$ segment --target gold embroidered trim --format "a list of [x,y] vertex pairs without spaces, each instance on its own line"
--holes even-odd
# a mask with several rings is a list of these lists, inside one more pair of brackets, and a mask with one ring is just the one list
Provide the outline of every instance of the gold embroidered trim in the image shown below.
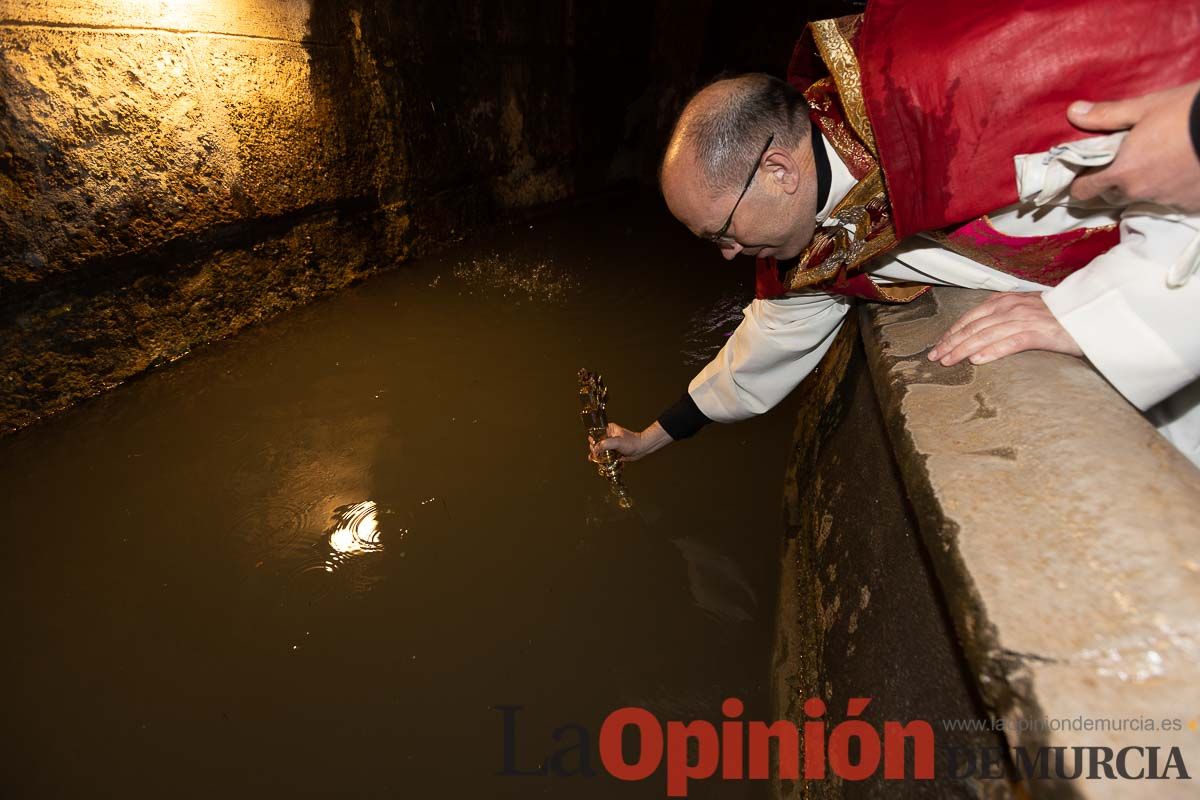
[[[894,246],[896,242],[892,227],[888,225],[873,238],[868,239],[872,226],[865,208],[872,200],[887,202],[881,171],[876,167],[858,182],[834,208],[829,219],[838,220],[838,225],[819,227],[796,265],[790,270],[784,281],[789,291],[796,291],[834,278],[844,267],[848,272]],[[829,243],[832,239],[832,249],[819,264],[810,264],[814,255],[825,250]]]
[[895,303],[908,303],[920,296],[932,288],[930,285],[910,283],[884,284],[876,282],[872,276],[872,282],[876,290],[885,301]]
[[878,156],[874,136],[866,111],[862,88],[859,63],[852,47],[835,19],[810,22],[815,43],[837,86],[847,120],[873,155]]
[[852,131],[851,127],[845,123],[845,112],[841,110],[840,100],[837,96],[836,82],[830,77],[825,77],[814,83],[805,93],[811,108],[827,120],[826,124],[815,122],[821,133],[837,153],[839,157],[850,169],[853,174],[861,175],[866,173],[877,164],[876,160]]

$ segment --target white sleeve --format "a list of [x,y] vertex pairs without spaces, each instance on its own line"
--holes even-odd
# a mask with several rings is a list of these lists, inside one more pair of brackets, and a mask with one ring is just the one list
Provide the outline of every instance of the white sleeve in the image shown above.
[[707,418],[719,422],[732,422],[763,413],[776,405],[809,374],[830,347],[851,304],[847,299],[822,293],[789,296],[773,300],[756,299],[743,309],[744,318],[717,355],[689,384],[688,394]]
[[1103,376],[1137,408],[1145,410],[1200,377],[1200,280],[1191,280],[1175,289],[1168,286],[1167,273],[1200,231],[1200,217],[1172,213],[1163,208],[1144,205],[1131,206],[1121,220],[1121,243],[1043,295],[1048,307]]

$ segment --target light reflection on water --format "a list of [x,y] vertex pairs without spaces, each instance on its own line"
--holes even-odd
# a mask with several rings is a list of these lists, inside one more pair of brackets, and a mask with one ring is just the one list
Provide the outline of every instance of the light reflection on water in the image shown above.
[[335,523],[327,538],[331,552],[326,561],[325,568],[327,572],[333,572],[335,568],[349,559],[363,554],[381,551],[384,546],[380,540],[378,517],[378,507],[374,501],[367,500],[356,503],[341,506],[334,510],[333,518]]
[[[345,592],[356,594],[369,591],[382,577],[377,555],[383,552],[386,544],[393,548],[407,537],[410,529],[387,524],[384,519],[393,513],[392,509],[380,506],[373,499],[338,505],[329,512],[330,524],[323,529],[312,529],[302,537],[308,543],[301,553],[291,549],[277,553],[274,557],[284,563],[291,561],[292,589],[314,598]],[[395,554],[402,557],[406,554],[400,551]]]
[[689,320],[683,343],[682,352],[684,362],[690,365],[700,365],[707,364],[721,348],[727,339],[743,318],[742,310],[752,299],[742,291],[728,293],[693,314]]
[[549,258],[533,259],[517,258],[494,253],[461,262],[453,268],[453,276],[464,285],[469,292],[512,298],[525,296],[527,300],[559,304],[580,291],[580,282],[577,276]]

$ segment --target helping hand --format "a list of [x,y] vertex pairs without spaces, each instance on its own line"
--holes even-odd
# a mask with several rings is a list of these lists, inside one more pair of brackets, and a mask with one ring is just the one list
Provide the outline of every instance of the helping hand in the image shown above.
[[1082,357],[1082,352],[1077,343],[1049,310],[1039,293],[999,293],[960,317],[928,354],[929,360],[937,360],[944,366],[952,366],[965,358],[975,365],[984,364],[1015,353],[1027,350],[1044,350]]
[[610,422],[606,430],[606,437],[597,443],[589,437],[590,452],[589,460],[597,463],[602,450],[616,451],[620,456],[619,460],[624,462],[637,460],[660,449],[673,441],[657,421],[645,430],[639,433]]
[[1189,112],[1200,85],[1200,81],[1130,99],[1099,103],[1075,102],[1068,110],[1068,120],[1078,128],[1090,131],[1113,131],[1131,129],[1112,164],[1083,174],[1073,181],[1071,195],[1078,200],[1088,200],[1099,196],[1110,202],[1126,204],[1132,201],[1146,201],[1175,207],[1186,212],[1200,212],[1200,161],[1193,147],[1189,131]]

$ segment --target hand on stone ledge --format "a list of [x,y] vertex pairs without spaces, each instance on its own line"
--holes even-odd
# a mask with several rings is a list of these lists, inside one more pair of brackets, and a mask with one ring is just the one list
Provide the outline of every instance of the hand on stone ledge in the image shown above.
[[984,364],[1015,353],[1027,350],[1046,350],[1081,357],[1082,352],[1075,340],[1050,312],[1039,293],[1001,293],[990,298],[959,318],[928,354],[928,358],[950,367],[966,358],[975,365]]

